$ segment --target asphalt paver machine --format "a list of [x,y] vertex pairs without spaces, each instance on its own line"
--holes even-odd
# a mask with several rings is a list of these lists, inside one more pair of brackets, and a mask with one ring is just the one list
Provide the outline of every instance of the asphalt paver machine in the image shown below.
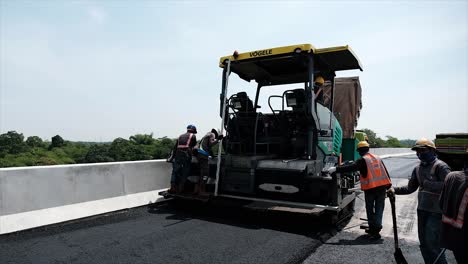
[[[362,70],[359,60],[348,46],[317,49],[309,44],[301,44],[242,53],[234,52],[233,55],[222,57],[218,66],[222,68],[222,87],[220,97],[220,115],[222,119],[222,132],[226,135],[219,146],[218,156],[210,160],[210,176],[213,181],[211,198],[223,198],[249,201],[252,208],[263,207],[267,209],[318,214],[325,212],[338,216],[345,208],[352,209],[356,195],[354,191],[358,180],[356,174],[343,175],[336,173],[330,175],[323,171],[331,166],[335,166],[340,162],[357,158],[356,145],[366,135],[355,131],[361,105],[361,89],[358,77],[344,78],[335,78],[337,71],[354,70]],[[229,95],[227,85],[235,73],[242,80],[256,83],[256,90],[248,92],[239,92]],[[325,80],[323,87],[314,87],[314,80],[319,76]]]

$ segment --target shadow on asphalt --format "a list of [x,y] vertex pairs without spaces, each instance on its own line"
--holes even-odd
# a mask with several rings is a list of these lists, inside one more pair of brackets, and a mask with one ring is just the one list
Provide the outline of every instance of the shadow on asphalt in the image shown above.
[[326,242],[323,244],[332,245],[370,245],[383,244],[384,240],[385,239],[379,238],[381,239],[374,239],[367,235],[361,235],[354,239],[341,239],[337,242],[332,243]]
[[205,203],[194,201],[187,201],[173,200],[168,203],[148,205],[147,212],[153,214],[167,215],[165,219],[178,221],[167,226],[176,225],[190,220],[195,219],[222,224],[235,226],[248,229],[269,229],[277,231],[297,234],[319,239],[323,241],[334,234],[348,223],[351,217],[342,220],[338,226],[330,224],[330,218],[328,215],[316,216],[305,214],[251,209],[242,207],[243,203],[237,203],[225,205]]
[[82,229],[86,229],[126,221],[140,217],[142,213],[136,208],[134,209],[129,209],[117,211],[73,220],[34,228],[1,235],[0,238],[0,243],[8,241],[16,241],[27,240],[33,238],[65,233]]
[[173,226],[190,220],[197,219],[204,221],[240,227],[247,229],[268,229],[302,235],[324,241],[334,235],[346,225],[351,218],[349,217],[340,222],[338,226],[330,225],[330,218],[325,215],[318,217],[305,214],[271,211],[247,209],[242,207],[242,203],[228,203],[223,205],[206,203],[195,201],[183,201],[174,200],[166,202],[150,204],[135,208],[117,211],[65,222],[7,234],[0,236],[0,242],[27,240],[33,238],[47,236],[113,224],[146,217],[150,214],[159,214],[169,220],[178,220],[166,225],[165,227]]

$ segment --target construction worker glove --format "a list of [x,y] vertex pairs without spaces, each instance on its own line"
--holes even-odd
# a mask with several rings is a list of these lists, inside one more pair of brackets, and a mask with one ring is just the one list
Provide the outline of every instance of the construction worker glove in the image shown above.
[[395,189],[392,187],[390,187],[387,191],[387,196],[391,197],[395,196]]

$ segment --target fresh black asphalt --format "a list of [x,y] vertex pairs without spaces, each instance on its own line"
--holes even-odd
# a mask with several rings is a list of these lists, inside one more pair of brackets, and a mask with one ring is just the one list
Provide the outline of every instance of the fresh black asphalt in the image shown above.
[[[0,236],[0,263],[205,263],[301,263],[308,257],[328,238],[336,233],[336,229],[324,223],[326,219],[321,218],[317,219],[304,215],[254,211],[232,206],[218,206],[195,203],[182,203],[171,202],[158,205],[150,205],[137,208],[65,223]],[[391,175],[396,178],[407,178],[417,161],[414,156],[409,157],[388,158],[384,160]]]

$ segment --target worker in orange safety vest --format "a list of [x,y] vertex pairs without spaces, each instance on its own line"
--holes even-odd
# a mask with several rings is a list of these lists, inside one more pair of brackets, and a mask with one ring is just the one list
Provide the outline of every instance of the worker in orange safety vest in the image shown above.
[[369,153],[369,143],[366,141],[360,141],[357,146],[357,150],[361,157],[351,164],[343,165],[336,167],[331,167],[327,170],[330,174],[335,172],[344,173],[342,172],[360,171],[360,178],[361,188],[364,192],[368,225],[365,230],[373,239],[380,239],[380,231],[382,228],[382,220],[385,202],[386,192],[392,185],[388,172],[382,160],[376,155]]
[[193,125],[187,125],[187,132],[181,135],[180,135],[173,148],[174,157],[173,164],[173,168],[171,176],[171,186],[168,192],[171,193],[179,193],[183,192],[186,180],[190,173],[191,164],[193,148],[194,148],[197,142],[196,138],[197,128]]

